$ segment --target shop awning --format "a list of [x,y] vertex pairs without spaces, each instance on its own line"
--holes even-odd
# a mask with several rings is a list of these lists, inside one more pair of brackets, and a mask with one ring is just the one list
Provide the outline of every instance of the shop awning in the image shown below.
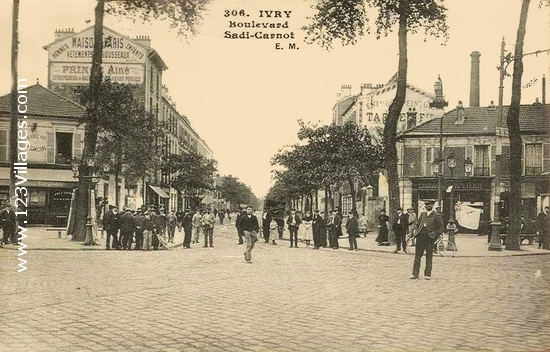
[[160,188],[161,187],[155,186],[149,185],[149,186],[156,194],[162,198],[169,198],[169,195]]

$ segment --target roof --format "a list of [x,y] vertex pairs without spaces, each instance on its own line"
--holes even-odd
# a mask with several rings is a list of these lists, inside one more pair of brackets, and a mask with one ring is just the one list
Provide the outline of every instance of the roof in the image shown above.
[[[378,88],[374,89],[366,95],[376,96],[396,89],[397,85],[397,72],[386,84],[378,86]],[[430,99],[434,99],[435,95],[415,86],[411,84],[407,83],[406,88],[413,91],[417,93],[425,96]]]
[[[464,119],[462,123],[456,123],[458,115],[458,111],[456,108],[443,115],[443,135],[494,135],[498,116],[498,110],[494,107],[468,107],[463,109],[463,117]],[[550,111],[549,104],[520,105],[520,129],[521,133],[532,132],[535,134],[548,134],[549,129]],[[421,135],[428,135],[439,134],[440,130],[440,119],[432,119],[406,131],[400,136],[405,137],[411,137]],[[503,111],[502,126],[506,128],[506,117],[508,112],[509,106],[504,106]]]
[[[80,118],[84,116],[86,108],[44,87],[37,83],[37,84],[30,86],[25,89],[27,98],[27,115],[39,116],[73,118]],[[11,98],[11,93],[0,97],[0,112],[10,113]]]
[[338,117],[344,116],[355,103],[357,99],[358,95],[352,95],[344,98],[336,103],[336,105],[338,113]]

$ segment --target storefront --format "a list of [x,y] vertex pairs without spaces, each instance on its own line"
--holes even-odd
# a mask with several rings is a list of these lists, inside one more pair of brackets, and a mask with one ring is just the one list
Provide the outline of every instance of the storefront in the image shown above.
[[[492,177],[485,178],[456,178],[452,179],[448,178],[442,180],[442,197],[444,221],[448,221],[452,213],[453,217],[457,222],[461,233],[477,233],[480,225],[482,226],[488,222],[490,218],[491,196],[491,187]],[[438,199],[438,182],[437,178],[423,178],[412,178],[412,204],[414,209],[418,212],[422,210],[424,199]],[[453,203],[454,209],[450,208]]]

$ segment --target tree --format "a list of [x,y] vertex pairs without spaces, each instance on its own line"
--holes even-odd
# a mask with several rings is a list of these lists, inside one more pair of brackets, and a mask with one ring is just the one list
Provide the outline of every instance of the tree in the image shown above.
[[[73,231],[76,240],[80,241],[84,239],[86,231],[86,219],[89,205],[88,192],[91,171],[87,166],[85,160],[95,156],[98,132],[97,127],[97,108],[100,98],[100,88],[103,76],[101,67],[103,46],[103,21],[105,13],[105,4],[108,3],[108,13],[140,18],[144,21],[148,21],[153,18],[158,19],[167,19],[171,21],[171,27],[177,29],[179,35],[184,36],[188,33],[195,34],[201,19],[201,14],[209,0],[175,0],[171,1],[163,0],[98,0],[95,10],[94,35],[94,43],[89,88],[90,93],[86,108],[85,117],[86,123],[84,139],[83,157],[79,166],[79,173],[86,177],[79,178],[78,187],[75,200],[76,209],[75,216],[75,223]],[[94,244],[93,238],[85,239],[85,244]]]
[[520,239],[522,207],[521,196],[521,177],[522,171],[521,167],[522,141],[519,122],[521,95],[521,82],[523,71],[523,48],[530,0],[523,0],[521,10],[517,34],[514,56],[511,103],[508,110],[507,117],[507,124],[509,133],[510,149],[510,155],[509,159],[510,167],[510,201],[509,224],[505,249],[508,250],[520,250]]
[[[389,107],[384,132],[384,148],[389,188],[389,206],[390,224],[394,220],[395,210],[400,204],[398,183],[396,138],[399,116],[405,101],[408,63],[407,62],[407,30],[414,34],[422,27],[426,36],[431,36],[448,38],[446,19],[446,9],[439,0],[369,0],[365,3],[379,11],[375,22],[377,39],[388,34],[397,23],[398,27],[398,37],[399,59],[398,63],[396,95]],[[364,0],[347,0],[341,1],[319,0],[315,7],[317,11],[309,25],[303,28],[308,34],[307,40],[312,43],[316,42],[328,49],[332,48],[332,41],[339,38],[343,45],[356,44],[357,38],[370,31]]]
[[[97,124],[98,134],[96,149],[96,156],[100,167],[106,166],[114,176],[117,190],[120,175],[130,178],[144,178],[150,170],[155,170],[161,165],[159,156],[162,146],[155,143],[163,134],[163,127],[152,114],[146,111],[136,98],[136,91],[139,87],[132,85],[120,84],[107,78],[101,85],[98,112],[98,120]],[[89,88],[81,94],[81,102],[85,106],[89,97]],[[115,206],[119,207],[119,193],[115,191]]]
[[200,195],[207,191],[214,190],[214,173],[216,172],[215,161],[207,158],[195,152],[185,152],[181,154],[173,154],[163,158],[161,166],[161,170],[170,176],[170,186],[182,193],[186,194],[196,200],[194,206],[200,205]]
[[220,177],[220,182],[217,188],[222,198],[228,201],[233,205],[233,209],[240,204],[244,204],[251,205],[255,208],[259,208],[260,202],[254,194],[249,186],[240,181],[235,176],[230,175]]

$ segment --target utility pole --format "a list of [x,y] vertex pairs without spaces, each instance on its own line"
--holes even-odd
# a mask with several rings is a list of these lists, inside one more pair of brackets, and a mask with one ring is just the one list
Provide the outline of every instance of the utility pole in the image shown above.
[[503,36],[501,44],[499,75],[499,93],[497,113],[497,121],[495,129],[496,139],[495,145],[496,144],[494,190],[495,190],[493,202],[493,215],[491,239],[488,249],[490,251],[502,251],[502,248],[500,238],[500,229],[501,225],[500,220],[500,177],[501,172],[500,168],[502,153],[502,136],[507,133],[502,128],[503,106],[503,86],[505,74],[505,56],[505,41]]

